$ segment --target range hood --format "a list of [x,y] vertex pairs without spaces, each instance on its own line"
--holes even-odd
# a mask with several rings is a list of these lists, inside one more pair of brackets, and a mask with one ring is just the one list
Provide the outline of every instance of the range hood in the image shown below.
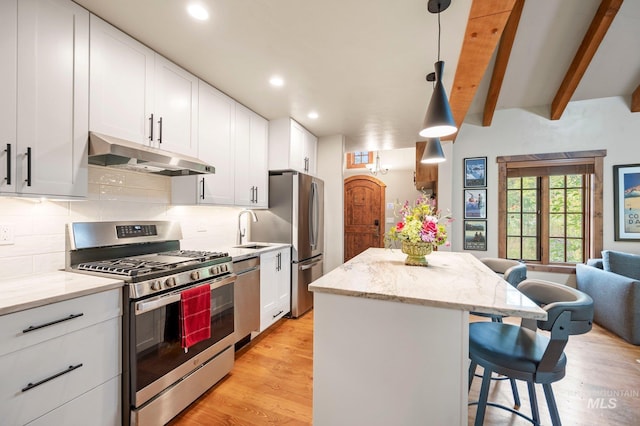
[[137,143],[93,132],[89,132],[89,153],[88,162],[91,164],[125,169],[143,172],[174,176],[210,173],[215,173],[215,168],[196,158],[142,145]]

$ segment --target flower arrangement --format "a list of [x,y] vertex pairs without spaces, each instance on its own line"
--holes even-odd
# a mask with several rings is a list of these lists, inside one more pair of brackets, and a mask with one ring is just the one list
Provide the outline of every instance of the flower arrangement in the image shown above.
[[447,243],[447,231],[445,226],[453,221],[450,215],[442,216],[435,206],[435,200],[424,195],[420,195],[412,206],[408,201],[400,205],[396,205],[399,209],[395,216],[401,219],[391,228],[387,234],[388,239],[392,241],[403,241],[413,243],[430,243],[434,246],[439,246]]

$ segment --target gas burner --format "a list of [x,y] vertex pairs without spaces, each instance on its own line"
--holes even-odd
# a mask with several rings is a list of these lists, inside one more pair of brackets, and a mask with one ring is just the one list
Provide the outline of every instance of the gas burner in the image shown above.
[[229,256],[229,254],[225,252],[215,252],[192,250],[175,250],[171,251],[159,253],[160,255],[182,257],[196,259],[204,261],[204,260],[208,260],[220,258]]
[[134,277],[134,276],[146,274],[152,271],[152,267],[145,264],[148,262],[138,261],[134,259],[114,259],[116,260],[111,260],[83,263],[78,265],[78,269],[82,270],[115,274]]

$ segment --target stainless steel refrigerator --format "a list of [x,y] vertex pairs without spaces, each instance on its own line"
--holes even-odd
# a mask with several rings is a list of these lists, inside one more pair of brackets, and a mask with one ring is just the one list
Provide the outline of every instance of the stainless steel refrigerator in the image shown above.
[[324,184],[322,180],[309,175],[293,171],[270,172],[269,181],[269,210],[255,210],[258,222],[251,222],[250,229],[252,241],[283,243],[292,244],[291,286],[291,316],[296,318],[310,309],[313,305],[313,295],[308,289],[308,285],[323,275],[323,244],[324,224],[323,219],[324,201]]

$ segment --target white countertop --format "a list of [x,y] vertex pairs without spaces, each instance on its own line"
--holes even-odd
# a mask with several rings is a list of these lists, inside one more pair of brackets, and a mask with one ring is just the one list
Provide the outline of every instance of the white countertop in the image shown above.
[[53,272],[0,280],[0,315],[3,315],[52,303],[74,298],[123,286],[123,281],[119,280],[71,272],[58,271]]
[[228,252],[234,262],[253,257],[259,256],[259,255],[270,251],[277,250],[291,246],[291,244],[277,243],[251,242],[242,245],[258,245],[263,247],[255,249],[251,249],[239,247],[226,247],[218,251],[223,251]]
[[330,293],[349,296],[393,301],[403,303],[446,308],[535,319],[547,319],[547,313],[508,283],[494,273],[474,256],[468,253],[436,251],[426,257],[430,265],[426,267],[404,265],[405,254],[398,249],[369,248],[364,252],[310,284],[309,289],[314,292]]

